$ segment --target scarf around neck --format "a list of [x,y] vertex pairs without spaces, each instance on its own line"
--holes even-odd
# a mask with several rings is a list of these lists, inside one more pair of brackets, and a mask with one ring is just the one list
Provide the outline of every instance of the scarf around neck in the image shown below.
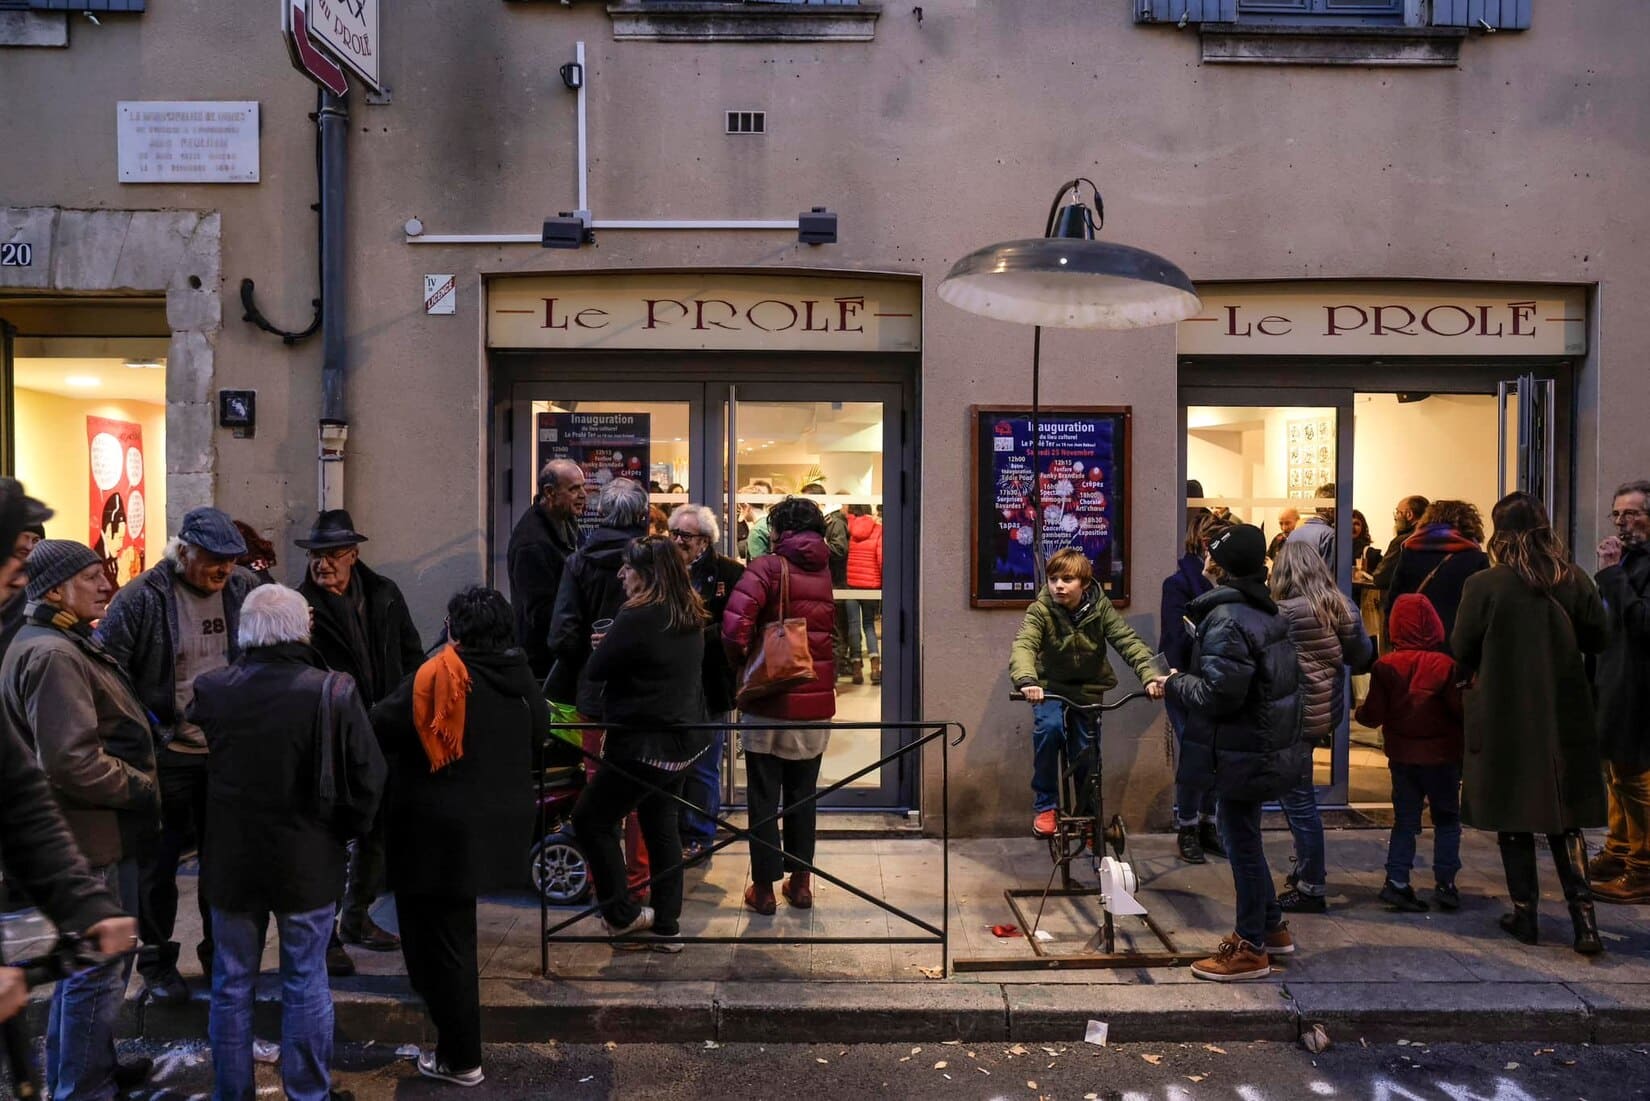
[[449,643],[420,667],[414,678],[413,709],[414,725],[433,773],[463,757],[467,698],[472,686],[471,676],[455,648]]

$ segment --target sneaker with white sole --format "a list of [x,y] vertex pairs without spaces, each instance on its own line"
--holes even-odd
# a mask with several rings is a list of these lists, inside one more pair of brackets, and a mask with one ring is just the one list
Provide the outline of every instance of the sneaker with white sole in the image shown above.
[[1264,940],[1264,948],[1268,956],[1294,954],[1296,949],[1295,943],[1287,922],[1280,923],[1277,927],[1265,933]]
[[456,1070],[447,1066],[432,1050],[419,1055],[417,1061],[417,1069],[423,1076],[464,1087],[473,1087],[484,1083],[484,1074],[480,1066],[464,1070]]
[[652,928],[655,918],[655,912],[651,907],[641,906],[637,915],[632,921],[621,927],[615,926],[602,919],[602,928],[609,937],[620,937],[646,931]]
[[678,933],[662,934],[650,930],[644,935],[616,942],[612,947],[617,950],[634,951],[648,951],[667,954],[680,954],[685,946],[681,942],[665,938],[678,936]]
[[1192,963],[1191,972],[1195,977],[1211,981],[1228,982],[1257,980],[1265,978],[1271,974],[1270,958],[1265,949],[1250,943],[1234,934],[1221,942],[1214,957]]

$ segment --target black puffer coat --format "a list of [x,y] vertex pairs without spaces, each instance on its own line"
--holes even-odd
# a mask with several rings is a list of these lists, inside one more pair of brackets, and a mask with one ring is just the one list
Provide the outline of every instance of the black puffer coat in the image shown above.
[[1266,594],[1263,580],[1239,580],[1242,590],[1226,583],[1192,600],[1186,614],[1196,625],[1191,669],[1173,677],[1167,684],[1167,696],[1185,709],[1187,716],[1177,782],[1240,800],[1274,799],[1299,784],[1308,771],[1312,751],[1303,737],[1298,658],[1289,637],[1288,623]]

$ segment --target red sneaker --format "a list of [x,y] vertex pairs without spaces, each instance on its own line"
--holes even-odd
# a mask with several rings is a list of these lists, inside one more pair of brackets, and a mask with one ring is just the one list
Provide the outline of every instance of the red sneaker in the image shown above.
[[1057,810],[1050,809],[1036,813],[1033,825],[1033,832],[1035,836],[1047,838],[1054,836],[1057,832]]

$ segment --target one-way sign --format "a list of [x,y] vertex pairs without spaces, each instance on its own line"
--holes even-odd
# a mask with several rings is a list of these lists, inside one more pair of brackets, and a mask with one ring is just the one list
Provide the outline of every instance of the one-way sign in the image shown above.
[[322,87],[340,97],[347,95],[348,85],[344,70],[311,41],[306,0],[281,0],[283,34],[294,66]]

